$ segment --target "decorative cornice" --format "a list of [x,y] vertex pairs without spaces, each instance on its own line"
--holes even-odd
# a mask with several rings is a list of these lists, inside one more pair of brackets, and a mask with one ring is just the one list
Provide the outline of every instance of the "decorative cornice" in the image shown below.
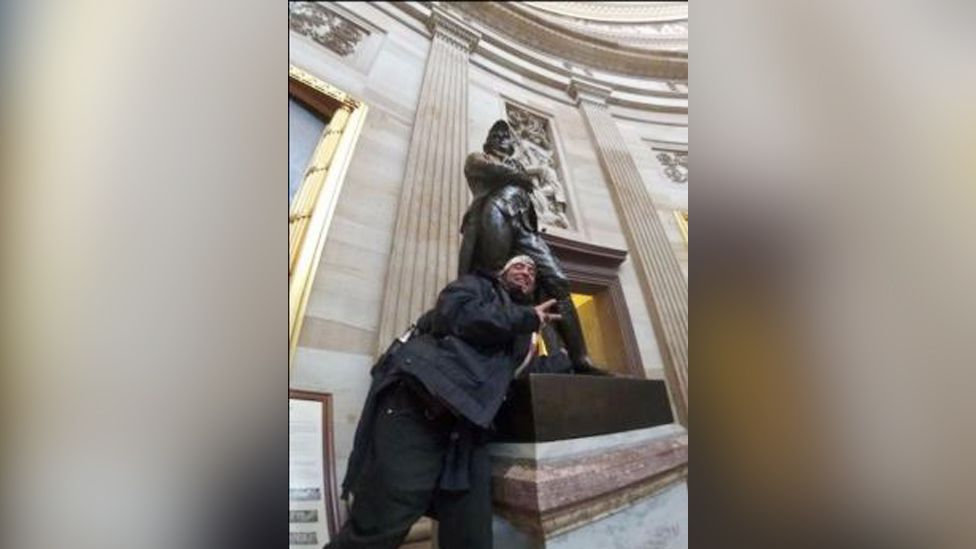
[[[532,49],[504,34],[500,30],[473,17],[463,21],[482,35],[471,57],[471,63],[488,71],[498,77],[522,86],[541,84],[536,90],[553,100],[568,105],[574,105],[574,101],[566,93],[570,77],[586,68],[575,61],[570,62],[538,49]],[[607,101],[608,105],[652,113],[668,113],[688,115],[687,94],[668,90],[662,82],[658,89],[628,85],[626,81],[603,81],[600,75],[591,75],[590,79],[612,87],[615,93]],[[376,2],[373,7],[430,38],[431,32],[427,27],[432,11],[431,4],[415,2]],[[663,104],[661,98],[676,99],[684,103],[679,105]],[[461,17],[469,16],[461,2],[451,7],[464,13]],[[657,120],[666,125],[687,125]],[[600,65],[603,71],[612,71],[611,67]],[[622,118],[627,118],[626,114],[614,113]]]
[[523,45],[582,65],[627,75],[659,79],[687,79],[688,57],[686,52],[662,50],[657,51],[635,48],[581,33],[562,27],[554,27],[552,23],[539,18],[537,14],[525,11],[505,2],[462,2],[451,3],[453,8],[492,29],[496,30]]
[[314,76],[310,73],[294,65],[289,64],[289,77],[317,91],[334,99],[347,106],[352,110],[360,107],[361,103],[344,92],[324,81]]
[[627,258],[627,250],[614,248],[569,238],[546,232],[540,235],[554,252],[564,261],[568,261],[585,264],[615,272],[619,266]]
[[687,3],[669,2],[547,2],[529,2],[522,3],[532,8],[545,11],[563,16],[595,21],[603,21],[621,23],[631,23],[673,21],[688,21],[688,8]]
[[567,92],[578,104],[582,101],[587,101],[598,104],[605,105],[613,90],[609,87],[575,77],[571,77]]
[[474,49],[481,37],[481,34],[459,19],[449,14],[441,7],[433,5],[430,17],[427,22],[428,27],[435,37],[440,36],[469,52]]
[[625,47],[649,52],[664,51],[688,52],[688,25],[687,18],[677,21],[655,22],[651,21],[622,23],[581,18],[557,14],[548,10],[541,10],[520,2],[507,4],[507,8],[524,14],[525,16],[547,22],[551,26],[561,28],[571,35],[583,35],[599,41],[608,41]]

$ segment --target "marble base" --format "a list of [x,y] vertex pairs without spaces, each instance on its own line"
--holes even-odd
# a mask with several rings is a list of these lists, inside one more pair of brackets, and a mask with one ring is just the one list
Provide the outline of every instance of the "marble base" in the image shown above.
[[[685,500],[673,495],[676,487],[684,487],[687,473],[687,432],[680,425],[673,424],[597,436],[538,443],[500,443],[489,446],[493,461],[493,500],[495,515],[496,547],[647,547],[650,540],[665,540],[653,547],[679,547],[671,542],[686,534],[687,513]],[[596,537],[604,541],[589,545]],[[655,515],[649,523],[648,514]],[[613,540],[621,544],[608,545]]]
[[546,539],[539,539],[517,529],[509,521],[498,515],[493,516],[494,548],[503,549],[687,549],[688,542],[687,483],[683,481],[671,485],[660,492],[637,502],[629,507],[572,531]]

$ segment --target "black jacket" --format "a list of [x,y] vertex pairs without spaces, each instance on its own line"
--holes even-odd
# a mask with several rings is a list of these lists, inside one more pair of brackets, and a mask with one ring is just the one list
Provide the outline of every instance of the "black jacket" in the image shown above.
[[393,358],[393,369],[409,373],[421,381],[427,390],[477,426],[487,428],[501,404],[514,371],[528,351],[532,333],[540,327],[538,317],[533,307],[514,303],[495,278],[482,272],[460,276],[441,291],[434,310],[423,317],[419,325],[427,331],[409,340]]
[[395,340],[370,371],[373,379],[356,432],[343,487],[343,497],[355,490],[371,451],[373,427],[380,393],[407,374],[418,380],[430,394],[435,396],[460,416],[456,429],[461,435],[452,445],[445,463],[441,486],[448,489],[466,489],[468,483],[466,462],[470,446],[478,436],[471,430],[488,428],[504,399],[515,369],[528,353],[532,333],[538,329],[539,321],[533,307],[514,303],[498,281],[488,273],[478,272],[459,277],[441,291],[435,308],[424,315],[417,322],[417,334],[403,344]]

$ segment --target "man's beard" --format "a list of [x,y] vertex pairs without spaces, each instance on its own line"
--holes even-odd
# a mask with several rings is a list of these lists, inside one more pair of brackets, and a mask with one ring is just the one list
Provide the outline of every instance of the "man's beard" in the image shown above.
[[513,301],[520,304],[531,304],[533,301],[535,287],[530,287],[527,292],[521,286],[503,280],[502,283],[508,292]]

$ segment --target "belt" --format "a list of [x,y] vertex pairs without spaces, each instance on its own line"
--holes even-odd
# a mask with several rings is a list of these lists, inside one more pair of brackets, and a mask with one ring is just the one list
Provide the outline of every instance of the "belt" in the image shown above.
[[411,376],[404,376],[395,386],[391,397],[394,403],[401,405],[412,405],[422,409],[426,418],[432,421],[439,421],[454,418],[454,414],[441,400],[431,394],[421,383]]

